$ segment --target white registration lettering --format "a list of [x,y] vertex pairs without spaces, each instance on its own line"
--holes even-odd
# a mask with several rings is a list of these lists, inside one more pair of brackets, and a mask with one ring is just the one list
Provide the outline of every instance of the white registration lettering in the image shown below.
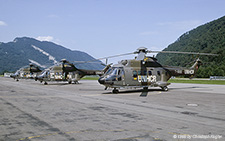
[[194,74],[194,70],[184,70],[184,73],[187,74]]
[[176,73],[182,74],[182,70],[175,70]]
[[50,78],[53,78],[54,80],[54,73],[50,73]]
[[151,82],[156,82],[156,76],[155,75],[151,75],[149,76],[148,77],[148,81]]

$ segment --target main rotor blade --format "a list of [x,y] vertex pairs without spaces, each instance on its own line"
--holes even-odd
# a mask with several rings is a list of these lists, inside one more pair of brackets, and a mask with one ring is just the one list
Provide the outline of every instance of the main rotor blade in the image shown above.
[[73,62],[80,63],[88,63],[97,61],[105,59],[117,57],[129,55],[134,54],[134,52],[130,53],[128,53],[116,55],[105,57],[92,60],[88,61],[75,61]]
[[[98,60],[93,60],[95,61],[74,61],[73,60],[74,64],[88,63],[94,63],[99,64],[104,63]],[[98,61],[98,62],[97,63],[97,61]]]
[[193,52],[187,52],[173,51],[148,51],[148,53],[167,53],[180,54],[187,54],[200,55],[207,55],[214,56],[218,56],[218,54],[205,53]]
[[123,56],[134,54],[136,52],[131,52],[133,53],[128,53],[116,55],[106,57],[95,59],[97,60],[101,60],[105,59],[118,57]]

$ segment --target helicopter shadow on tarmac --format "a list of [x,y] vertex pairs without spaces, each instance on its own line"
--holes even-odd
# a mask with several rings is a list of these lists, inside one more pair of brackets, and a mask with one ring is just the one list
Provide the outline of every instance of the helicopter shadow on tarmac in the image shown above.
[[[135,93],[139,93],[143,92],[143,89],[132,89],[134,90],[129,90],[119,91],[118,94],[126,94]],[[159,91],[163,91],[163,90],[159,88],[160,89],[148,89],[147,92],[152,92]],[[107,94],[105,95],[110,94],[115,94],[111,92],[106,92],[101,94]]]
[[53,85],[63,86],[64,85],[78,85],[82,83],[78,83],[74,84],[76,83],[71,83],[71,84],[67,82],[54,82],[50,83],[44,84],[44,86]]
[[208,88],[206,87],[195,86],[192,86],[188,87],[181,87],[173,88],[169,88],[169,90],[178,90],[183,89],[181,90],[186,89],[190,89],[203,88]]
[[[124,94],[137,93],[141,93],[140,97],[145,97],[147,96],[149,92],[163,92],[167,93],[165,91],[159,88],[160,89],[153,88],[152,90],[151,88],[146,91],[143,91],[143,89],[137,89],[131,90],[119,91],[118,94]],[[193,86],[184,87],[186,86],[182,87],[176,88],[169,88],[168,92],[169,91],[178,90],[191,89],[202,88],[206,88],[208,87]],[[111,92],[104,92],[106,93],[101,93],[106,95],[109,94],[114,94]]]

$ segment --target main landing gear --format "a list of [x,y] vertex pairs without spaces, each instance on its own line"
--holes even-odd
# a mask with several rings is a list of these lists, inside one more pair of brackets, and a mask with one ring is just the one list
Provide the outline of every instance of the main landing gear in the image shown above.
[[115,88],[114,88],[112,92],[114,94],[120,93],[119,92],[119,90]]
[[168,87],[166,86],[160,88],[164,91],[168,91]]

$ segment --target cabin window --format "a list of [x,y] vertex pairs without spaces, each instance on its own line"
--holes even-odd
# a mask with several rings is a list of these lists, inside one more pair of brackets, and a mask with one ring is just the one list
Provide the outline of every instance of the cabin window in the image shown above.
[[123,68],[121,74],[124,78],[124,76],[125,74]]
[[138,74],[139,75],[141,75],[141,71],[139,69]]
[[147,71],[144,71],[144,75],[147,75]]
[[160,71],[157,71],[157,73],[160,77],[161,72],[160,74]]
[[148,71],[148,75],[152,75],[152,72],[150,71]]
[[133,77],[137,77],[137,71],[133,71]]

